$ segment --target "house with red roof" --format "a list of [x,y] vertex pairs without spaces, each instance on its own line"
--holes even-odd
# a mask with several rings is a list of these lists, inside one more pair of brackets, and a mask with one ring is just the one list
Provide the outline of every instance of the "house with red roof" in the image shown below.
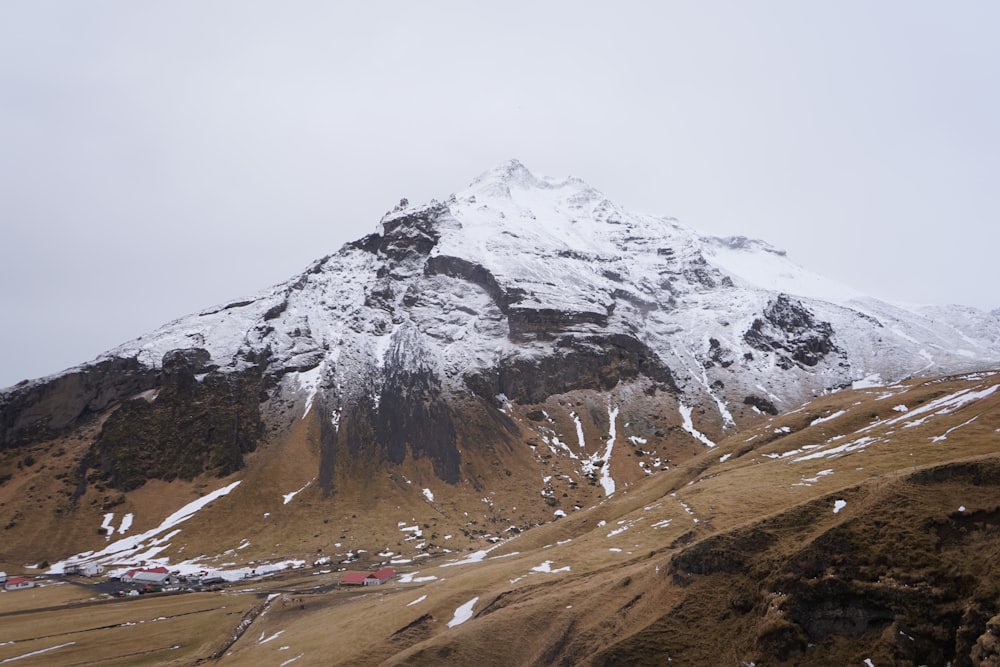
[[386,567],[372,573],[356,572],[346,572],[342,577],[340,583],[343,585],[348,585],[367,586],[380,585],[395,576],[395,571],[391,568]]
[[4,585],[5,590],[9,591],[27,589],[35,586],[34,581],[24,577],[9,577]]

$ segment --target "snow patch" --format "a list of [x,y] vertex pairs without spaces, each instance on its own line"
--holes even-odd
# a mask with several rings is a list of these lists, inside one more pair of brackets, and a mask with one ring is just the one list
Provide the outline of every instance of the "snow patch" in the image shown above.
[[452,619],[447,623],[447,627],[450,628],[460,625],[472,618],[474,605],[478,602],[479,597],[477,596],[459,607],[455,611]]
[[609,497],[615,493],[616,487],[615,482],[610,473],[612,453],[616,438],[616,420],[619,410],[618,406],[612,409],[609,404],[608,408],[609,424],[609,437],[604,456],[604,465],[602,466],[599,478],[599,482],[604,490],[605,497]]
[[62,574],[67,565],[78,564],[86,560],[104,564],[135,565],[142,565],[144,560],[149,560],[169,545],[161,546],[164,542],[177,534],[179,530],[164,534],[175,526],[189,519],[200,510],[215,500],[228,494],[240,484],[239,480],[187,504],[169,516],[157,527],[139,534],[117,540],[95,554],[78,554],[56,563],[49,568],[47,574]]
[[875,373],[864,378],[857,380],[852,383],[852,389],[856,390],[861,389],[880,387],[884,386],[885,384],[880,375],[881,374]]
[[556,569],[552,569],[551,566],[554,561],[546,560],[538,566],[531,568],[531,572],[550,573],[568,572],[571,571],[570,566],[566,566]]
[[825,417],[821,417],[813,420],[810,424],[810,426],[814,426],[821,423],[829,421],[846,414],[846,410],[840,410],[829,415]]
[[715,447],[716,444],[695,428],[691,416],[694,408],[683,405],[685,404],[679,402],[678,408],[683,420],[682,428],[695,438],[704,444],[709,447]]
[[76,644],[76,642],[70,642],[35,651],[10,658],[0,660],[0,665],[9,663],[35,656],[40,655]]
[[101,527],[104,531],[107,539],[115,533],[115,529],[111,523],[114,519],[115,513],[105,513]]
[[311,483],[311,481],[305,484],[304,486],[297,490],[283,495],[283,504],[286,505],[290,503],[293,498],[307,488]]
[[839,499],[835,501],[833,511],[834,514],[838,514],[841,510],[845,508],[847,504],[845,500]]
[[570,415],[573,420],[575,424],[577,435],[579,448],[584,450],[585,446],[585,442],[582,424],[580,419],[578,415],[574,412],[570,412]]

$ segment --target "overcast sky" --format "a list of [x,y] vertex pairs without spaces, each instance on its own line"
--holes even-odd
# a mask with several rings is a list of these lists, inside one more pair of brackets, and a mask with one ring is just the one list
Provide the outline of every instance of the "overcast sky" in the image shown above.
[[808,268],[884,299],[997,308],[1000,240],[1000,4],[991,0],[954,2],[742,2],[282,2],[5,0],[0,6],[0,313],[0,387],[63,370],[180,316],[280,283],[348,241],[374,231],[380,217],[404,196],[414,203],[446,197],[506,158],[516,157],[537,174],[581,177],[627,209],[671,216],[704,233],[762,237]]

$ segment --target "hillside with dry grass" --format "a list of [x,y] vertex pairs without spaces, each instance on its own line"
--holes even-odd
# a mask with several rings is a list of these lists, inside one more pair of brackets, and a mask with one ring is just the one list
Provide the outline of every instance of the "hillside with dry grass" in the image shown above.
[[[157,542],[174,563],[198,555],[217,566],[256,566],[291,558],[301,566],[225,586],[220,591],[108,601],[77,577],[49,577],[32,590],[0,593],[0,660],[23,659],[19,664],[437,665],[442,664],[660,665],[753,664],[996,665],[1000,658],[1000,372],[925,379],[823,396],[797,410],[750,424],[712,448],[685,438],[650,405],[624,419],[599,401],[591,406],[596,419],[582,420],[583,438],[596,453],[613,430],[649,420],[648,443],[623,445],[608,463],[615,491],[575,473],[579,459],[556,455],[588,398],[580,393],[510,412],[519,429],[509,448],[473,462],[480,485],[436,483],[428,462],[419,460],[342,486],[332,502],[314,487],[315,423],[302,419],[287,442],[257,450],[245,470],[230,478],[148,484],[105,507],[92,506],[88,520],[63,521],[62,536],[32,524],[32,502],[51,512],[48,488],[74,450],[68,439],[61,454],[41,452],[0,490],[3,511],[17,506],[17,546],[5,539],[0,554],[7,572],[41,573],[31,554],[63,559],[85,541],[95,551],[113,538],[96,534],[103,512],[135,512],[136,532],[222,484],[241,483],[191,516],[170,539]],[[392,562],[401,575],[378,588],[338,588],[339,569],[371,569]],[[660,464],[649,475],[641,465],[647,450],[659,452]]]

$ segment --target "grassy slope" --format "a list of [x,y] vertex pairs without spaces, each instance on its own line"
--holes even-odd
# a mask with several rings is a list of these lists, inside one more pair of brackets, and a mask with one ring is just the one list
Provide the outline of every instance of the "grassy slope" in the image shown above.
[[[226,664],[277,664],[297,656],[296,665],[363,664],[663,664],[667,656],[676,664],[852,664],[870,658],[877,664],[937,664],[986,651],[985,628],[1000,610],[996,579],[1000,571],[1000,446],[1000,391],[909,427],[920,407],[963,390],[1000,384],[1000,375],[979,378],[915,381],[904,387],[837,393],[735,436],[667,470],[620,489],[610,500],[586,496],[586,508],[500,543],[483,562],[444,566],[466,550],[420,560],[418,575],[437,577],[425,583],[391,583],[376,589],[318,592],[337,575],[298,571],[225,597],[236,601],[231,614],[216,616],[207,608],[188,652],[176,656],[178,665],[204,656],[232,630],[235,611],[241,614],[269,591],[281,593],[220,662]],[[462,510],[480,502],[475,488],[435,489],[435,503],[428,503],[410,487],[431,478],[417,466],[409,468],[413,485],[392,477],[344,491],[332,508],[310,488],[285,507],[279,497],[311,479],[309,420],[302,423],[297,456],[265,448],[255,454],[240,490],[203,511],[185,527],[187,553],[252,540],[244,558],[313,553],[344,536],[368,548],[406,549],[395,523],[414,519],[439,533],[468,527]],[[863,435],[881,440],[842,455],[795,462],[796,455],[772,458],[805,447],[856,442]],[[116,648],[95,630],[79,634],[95,642],[60,650],[78,657],[99,650],[124,656],[136,647],[125,640]],[[276,521],[257,540],[236,517],[265,511]],[[475,597],[474,618],[454,628],[446,627],[457,608]],[[503,500],[502,514],[510,514],[518,499],[538,490],[528,485]],[[71,608],[51,614],[62,624],[85,611]],[[501,466],[515,465],[523,450],[500,454]],[[20,644],[0,647],[0,659],[25,652]],[[368,535],[356,531],[357,517],[371,521]],[[602,436],[600,424],[587,424],[588,439]],[[532,571],[547,561],[562,572]],[[0,613],[14,595],[0,595]],[[488,475],[492,461],[474,462]],[[119,664],[143,664],[138,654]],[[834,514],[835,500],[846,500],[846,507]],[[896,408],[905,404],[913,419]]]

